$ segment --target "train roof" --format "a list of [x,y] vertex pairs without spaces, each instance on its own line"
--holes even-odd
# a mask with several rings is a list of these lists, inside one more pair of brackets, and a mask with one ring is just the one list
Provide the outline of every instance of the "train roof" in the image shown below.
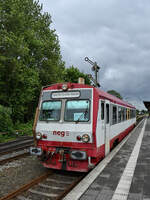
[[[99,96],[108,100],[109,100],[114,103],[120,104],[120,105],[135,109],[135,107],[127,102],[124,101],[106,92],[105,92],[102,90],[98,88],[96,88],[93,86],[82,84],[76,83],[72,83],[68,82],[70,83],[65,83],[66,84],[69,86],[67,87],[72,89],[79,88],[91,88],[95,89]],[[41,89],[46,90],[55,90],[62,89],[62,86],[64,83],[57,83],[52,85],[46,86],[45,86]]]
[[137,109],[131,104],[129,104],[129,103],[122,100],[112,95],[97,88],[95,88],[101,97],[103,97],[109,100],[114,103],[120,104],[120,105],[129,107],[130,108]]

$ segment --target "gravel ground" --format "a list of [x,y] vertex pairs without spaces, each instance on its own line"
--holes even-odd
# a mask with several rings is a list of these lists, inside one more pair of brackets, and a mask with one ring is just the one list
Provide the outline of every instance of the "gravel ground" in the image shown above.
[[0,166],[0,198],[5,195],[16,189],[17,189],[22,185],[26,184],[27,183],[34,178],[35,178],[42,174],[48,170],[50,170],[43,167],[39,160],[34,156],[27,156],[29,157],[22,158],[18,160],[8,163],[4,165]]

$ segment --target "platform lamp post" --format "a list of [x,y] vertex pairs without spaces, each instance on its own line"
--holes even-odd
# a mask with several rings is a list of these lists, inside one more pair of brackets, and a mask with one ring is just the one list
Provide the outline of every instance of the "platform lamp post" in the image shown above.
[[85,57],[85,61],[91,64],[92,66],[92,71],[96,72],[95,73],[95,78],[93,78],[91,74],[88,74],[88,76],[93,82],[95,87],[100,87],[100,84],[98,82],[98,72],[100,68],[97,64],[97,63],[92,61],[87,57]]

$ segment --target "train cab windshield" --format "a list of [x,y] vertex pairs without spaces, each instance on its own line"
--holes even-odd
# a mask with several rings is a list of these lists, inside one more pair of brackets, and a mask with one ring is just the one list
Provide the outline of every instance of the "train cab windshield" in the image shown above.
[[42,103],[41,111],[40,116],[40,120],[42,121],[46,120],[53,121],[59,121],[60,119],[61,107],[61,103],[62,105],[61,101],[46,101]]
[[64,119],[65,121],[78,122],[88,122],[90,117],[90,101],[88,100],[69,100],[66,102],[65,111],[65,115]]
[[[88,122],[90,119],[90,101],[88,100],[66,100],[65,102],[65,106],[62,106],[62,101],[60,100],[56,100],[58,101],[44,101],[41,106],[41,110],[39,120],[42,121],[60,121],[60,119],[67,122]],[[63,119],[61,119],[61,114],[62,110],[64,113]]]

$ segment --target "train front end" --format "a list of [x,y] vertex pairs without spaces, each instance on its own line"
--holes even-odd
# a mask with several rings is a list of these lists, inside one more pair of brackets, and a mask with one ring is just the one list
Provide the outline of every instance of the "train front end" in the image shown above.
[[93,122],[93,111],[94,113],[93,104],[93,87],[81,84],[76,84],[68,83],[66,84],[58,84],[50,86],[43,88],[40,99],[39,104],[39,112],[35,129],[36,147],[31,148],[31,153],[37,155],[45,167],[49,168],[72,171],[77,171],[86,172],[96,164],[96,160],[94,158],[96,154],[96,147],[93,134],[94,129]]

